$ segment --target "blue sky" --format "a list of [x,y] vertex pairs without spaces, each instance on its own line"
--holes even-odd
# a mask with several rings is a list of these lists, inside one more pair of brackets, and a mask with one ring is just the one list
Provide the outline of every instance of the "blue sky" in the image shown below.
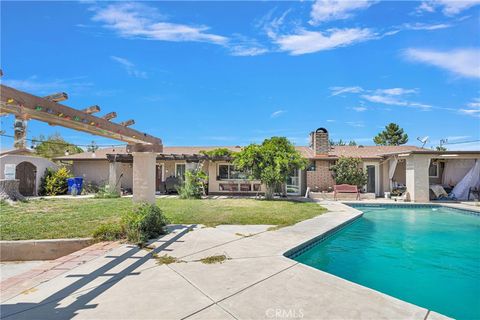
[[[342,1],[323,0],[314,2],[16,2],[1,1],[1,66],[4,72],[2,83],[41,96],[65,90],[69,95],[68,105],[79,109],[95,104],[101,105],[102,113],[117,111],[119,121],[134,118],[136,122],[134,128],[162,138],[165,145],[243,145],[275,135],[285,136],[298,145],[306,145],[308,133],[319,127],[326,127],[333,139],[354,140],[363,145],[373,144],[372,137],[391,121],[400,124],[410,136],[409,144],[418,145],[417,137],[430,136],[429,146],[436,146],[440,139],[449,139],[448,149],[480,149],[480,142],[458,143],[480,139],[480,1],[465,2],[431,1],[416,2]],[[69,141],[78,144],[119,144],[114,141],[30,120],[28,131],[29,138],[59,132]],[[1,118],[2,130],[13,135],[12,116]],[[2,148],[11,147],[12,139],[2,137]]]

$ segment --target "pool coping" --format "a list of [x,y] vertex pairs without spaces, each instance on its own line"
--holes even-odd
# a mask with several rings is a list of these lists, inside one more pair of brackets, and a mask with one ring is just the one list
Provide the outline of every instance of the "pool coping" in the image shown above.
[[[341,223],[302,243],[291,248],[283,253],[284,257],[295,261],[294,258],[297,257],[312,247],[334,235],[343,229],[347,227],[362,217],[364,213],[361,209],[350,206],[349,204],[355,204],[367,207],[377,207],[381,206],[398,207],[430,207],[434,208],[439,207],[444,207],[458,211],[462,214],[468,214],[480,217],[480,207],[474,207],[459,203],[433,203],[429,202],[421,203],[397,203],[377,201],[373,202],[357,201],[341,201],[333,203],[341,206],[344,211],[359,214]],[[353,282],[349,280],[321,270],[299,262],[297,262],[320,272],[329,274],[337,278],[376,292],[381,294],[416,306],[428,310],[425,319],[433,317],[439,317],[447,320],[449,317],[432,310],[384,293],[375,289]],[[319,204],[325,207],[327,204],[322,201],[315,201]],[[328,210],[332,212],[336,210]]]

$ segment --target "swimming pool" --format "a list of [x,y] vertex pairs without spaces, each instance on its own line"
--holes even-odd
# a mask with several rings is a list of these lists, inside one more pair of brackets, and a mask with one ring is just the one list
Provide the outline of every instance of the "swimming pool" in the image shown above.
[[472,212],[435,205],[388,205],[376,206],[349,204],[365,213],[362,217],[307,249],[293,251],[288,254],[294,260],[431,310],[459,319],[480,319],[480,217]]

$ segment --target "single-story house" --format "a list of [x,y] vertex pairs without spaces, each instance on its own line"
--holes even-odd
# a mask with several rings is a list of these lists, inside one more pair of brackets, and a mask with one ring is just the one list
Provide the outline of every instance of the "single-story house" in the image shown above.
[[[360,158],[368,177],[367,182],[362,191],[378,197],[396,188],[406,188],[406,199],[413,201],[430,201],[430,185],[435,184],[452,187],[461,180],[480,158],[480,151],[435,151],[414,146],[331,146],[329,142],[329,132],[324,128],[320,128],[310,133],[310,146],[297,146],[296,149],[310,162],[305,170],[296,170],[286,182],[288,195],[304,195],[308,187],[313,192],[331,191],[335,183],[330,167],[341,157],[351,157]],[[187,169],[200,165],[209,177],[208,186],[208,194],[256,194],[265,190],[263,185],[258,181],[249,180],[245,174],[236,170],[228,159],[216,159],[206,158],[201,152],[213,150],[220,147],[209,146],[205,147],[171,147],[165,146],[162,153],[157,153],[156,180],[157,192],[163,192],[165,179],[172,176],[182,177]],[[131,189],[133,184],[132,154],[128,154],[125,147],[97,149],[94,153],[87,152],[60,157],[55,160],[69,162],[74,175],[84,177],[86,183],[91,182],[101,185],[108,184],[110,176],[118,177],[118,184],[124,189]],[[234,152],[241,150],[240,146],[224,147]]]
[[0,154],[0,179],[19,179],[19,192],[25,196],[37,196],[39,191],[41,178],[43,177],[44,173],[47,168],[57,168],[57,165],[48,159],[36,156],[34,154],[30,149],[13,149],[12,150],[2,151]]

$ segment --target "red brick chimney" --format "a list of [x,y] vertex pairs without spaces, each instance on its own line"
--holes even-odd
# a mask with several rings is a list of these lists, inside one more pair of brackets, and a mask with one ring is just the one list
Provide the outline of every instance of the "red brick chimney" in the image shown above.
[[311,147],[314,151],[315,152],[315,156],[328,156],[328,154],[330,150],[329,138],[328,131],[324,128],[318,128],[318,129],[310,134],[311,138]]

